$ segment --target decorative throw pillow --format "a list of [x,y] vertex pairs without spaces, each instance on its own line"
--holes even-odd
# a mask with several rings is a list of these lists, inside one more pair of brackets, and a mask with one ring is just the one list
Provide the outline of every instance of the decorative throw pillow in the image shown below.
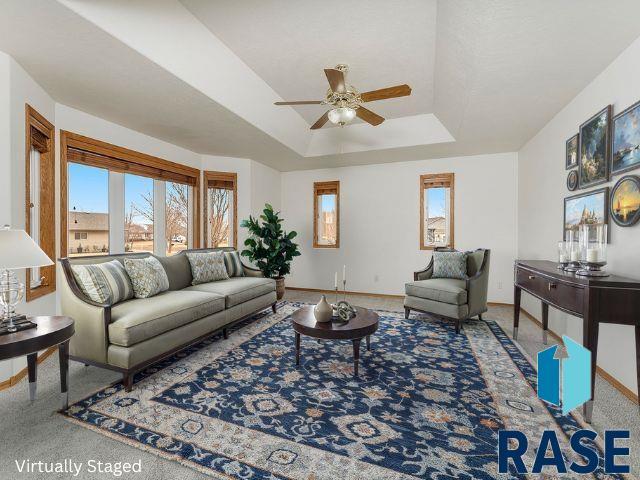
[[449,278],[466,280],[468,278],[467,271],[467,253],[454,251],[448,252],[434,251],[433,255],[434,259],[433,271],[432,278]]
[[244,269],[238,252],[234,250],[235,251],[224,251],[224,261],[229,278],[230,277],[240,277],[244,276]]
[[131,280],[134,292],[136,298],[147,298],[169,289],[169,281],[166,273],[160,262],[154,257],[150,256],[145,258],[125,258],[124,263],[125,269]]
[[71,268],[77,283],[84,294],[90,299],[98,303],[112,305],[133,298],[134,293],[132,284],[124,268],[120,262],[116,260],[98,264],[76,265],[72,265]]
[[227,279],[229,278],[225,264],[223,251],[216,251],[212,252],[192,252],[186,253],[191,266],[193,280],[192,285]]

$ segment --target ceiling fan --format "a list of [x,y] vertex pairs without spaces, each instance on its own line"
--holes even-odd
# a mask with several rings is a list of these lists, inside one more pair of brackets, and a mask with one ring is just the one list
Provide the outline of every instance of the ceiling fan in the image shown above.
[[329,110],[312,125],[310,129],[318,129],[325,125],[327,121],[342,126],[353,120],[356,116],[374,126],[381,124],[385,119],[361,105],[363,103],[411,95],[411,88],[405,84],[362,93],[358,92],[353,86],[346,83],[345,76],[349,67],[345,64],[338,64],[335,68],[324,70],[330,86],[324,100],[310,101],[275,102],[275,105],[308,105],[312,104],[325,105],[330,105],[334,108]]

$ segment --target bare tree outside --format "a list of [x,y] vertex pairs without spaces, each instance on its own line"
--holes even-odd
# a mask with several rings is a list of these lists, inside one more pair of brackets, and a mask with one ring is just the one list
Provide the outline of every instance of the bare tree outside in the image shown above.
[[[139,198],[139,202],[132,201],[129,208],[125,212],[125,251],[133,252],[138,251],[153,251],[153,225],[154,221],[153,208],[153,195],[151,190],[140,194]],[[146,220],[146,225],[136,222],[136,218]],[[150,224],[151,230],[147,229]]]
[[166,184],[165,228],[167,246],[167,254],[170,255],[173,249],[183,249],[187,248],[188,238],[188,221],[189,199],[189,187],[183,184],[168,182]]
[[232,190],[217,188],[209,188],[207,196],[208,208],[208,224],[209,246],[214,247],[229,246],[231,242],[231,238],[229,225],[230,211],[230,199],[232,194]]

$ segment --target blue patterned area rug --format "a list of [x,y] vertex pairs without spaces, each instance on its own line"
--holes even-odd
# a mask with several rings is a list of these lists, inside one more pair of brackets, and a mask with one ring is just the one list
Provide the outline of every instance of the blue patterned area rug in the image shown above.
[[[264,312],[234,330],[227,340],[212,338],[138,374],[133,392],[126,393],[119,383],[69,407],[67,418],[101,433],[184,464],[217,478],[334,480],[339,479],[463,479],[520,478],[516,473],[497,474],[497,431],[505,428],[525,431],[534,445],[544,429],[557,431],[565,456],[572,459],[567,437],[580,426],[577,420],[538,400],[535,391],[536,373],[530,362],[494,321],[471,321],[456,335],[453,324],[426,317],[405,320],[402,313],[380,312],[380,328],[372,338],[372,351],[361,353],[359,378],[353,378],[352,347],[350,342],[317,341],[303,336],[300,367],[295,367],[294,334],[288,318],[301,305],[284,302],[275,314]],[[532,466],[534,451],[531,447],[526,464]],[[606,478],[600,471],[595,477]]]

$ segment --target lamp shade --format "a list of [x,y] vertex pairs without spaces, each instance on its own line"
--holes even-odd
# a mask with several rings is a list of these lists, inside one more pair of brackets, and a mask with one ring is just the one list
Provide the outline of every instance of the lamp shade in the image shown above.
[[3,228],[0,228],[0,270],[7,269],[15,269],[28,268],[53,265],[52,261],[24,230]]

